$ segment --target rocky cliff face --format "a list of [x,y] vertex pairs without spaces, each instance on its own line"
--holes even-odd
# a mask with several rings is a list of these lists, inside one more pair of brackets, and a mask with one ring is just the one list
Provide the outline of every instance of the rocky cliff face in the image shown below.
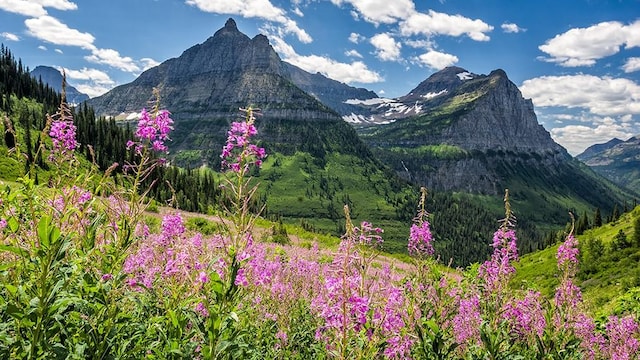
[[557,177],[557,182],[573,174],[580,177],[578,166],[564,148],[554,142],[547,131],[538,123],[531,100],[524,99],[517,86],[510,81],[504,71],[496,70],[487,75],[478,75],[457,67],[450,67],[432,75],[409,93],[395,101],[406,105],[413,103],[419,110],[411,116],[403,112],[395,114],[386,110],[384,116],[389,120],[394,120],[390,124],[358,127],[363,139],[373,148],[375,153],[396,170],[399,175],[418,183],[436,189],[487,194],[499,194],[512,184],[514,178],[522,179],[522,170],[527,168],[533,183],[537,177],[544,184],[544,177]]
[[[146,106],[155,86],[160,89],[162,107],[170,110],[175,123],[172,147],[174,160],[176,164],[192,167],[207,164],[215,167],[219,160],[219,151],[224,143],[229,123],[237,119],[239,109],[250,105],[262,110],[257,125],[260,136],[274,148],[290,153],[303,149],[313,148],[313,152],[320,155],[330,151],[357,151],[370,155],[352,127],[342,121],[337,112],[320,102],[319,98],[350,96],[352,92],[364,92],[318,75],[312,75],[281,61],[265,36],[260,34],[251,39],[239,31],[234,20],[230,18],[225,25],[203,43],[189,48],[180,55],[146,71],[130,84],[120,86],[88,102],[99,115],[124,117]],[[297,82],[314,91],[313,96],[299,88]],[[331,140],[336,137],[348,139],[342,143]]]
[[235,21],[229,18],[225,26],[204,42],[187,49],[180,57],[168,60],[158,66],[144,72],[133,82],[116,88],[104,95],[90,100],[89,104],[93,106],[97,114],[115,116],[119,114],[138,111],[146,105],[154,87],[160,88],[163,106],[171,110],[175,120],[201,118],[224,117],[236,112],[238,108],[250,105],[261,108],[266,117],[275,117],[324,119],[335,118],[335,113],[317,100],[297,87],[286,76],[285,66],[273,49],[264,35],[258,35],[251,39],[237,29]]
[[[60,93],[62,90],[63,75],[57,69],[47,66],[38,66],[30,72],[31,76],[37,79],[41,79],[46,84]],[[79,104],[89,99],[89,96],[79,91],[74,87],[67,83],[66,88],[66,98],[68,103],[75,104]]]

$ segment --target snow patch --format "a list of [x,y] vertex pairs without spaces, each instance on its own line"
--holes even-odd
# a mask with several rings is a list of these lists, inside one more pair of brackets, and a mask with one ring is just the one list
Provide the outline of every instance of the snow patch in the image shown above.
[[363,115],[359,115],[352,113],[350,115],[346,115],[342,116],[343,120],[349,123],[352,123],[357,124],[365,122],[365,118]]
[[344,102],[344,103],[352,105],[366,105],[368,106],[381,104],[385,103],[394,102],[395,100],[384,98],[373,98],[371,99],[362,100],[360,99],[349,99],[345,101]]
[[[427,99],[431,99],[436,97],[447,93],[449,91],[446,89],[444,89],[436,93],[432,92],[426,94],[421,96],[422,98]],[[459,73],[458,75],[460,75]]]
[[464,81],[467,80],[473,79],[473,74],[470,73],[465,71],[466,72],[463,72],[456,74],[460,80]]

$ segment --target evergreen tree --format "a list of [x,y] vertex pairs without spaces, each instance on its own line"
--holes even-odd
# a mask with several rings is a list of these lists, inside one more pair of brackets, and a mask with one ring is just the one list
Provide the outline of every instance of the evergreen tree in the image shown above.
[[640,247],[640,215],[635,218],[633,229],[634,227],[633,245],[637,247]]
[[620,215],[620,214],[617,203],[616,205],[615,203],[611,217],[611,221],[617,221],[619,219]]
[[598,227],[602,226],[602,220],[600,208],[598,206],[595,211],[593,225],[594,227]]

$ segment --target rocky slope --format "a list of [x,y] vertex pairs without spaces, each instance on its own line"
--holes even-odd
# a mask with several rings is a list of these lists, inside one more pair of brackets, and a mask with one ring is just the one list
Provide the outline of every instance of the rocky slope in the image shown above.
[[[503,70],[496,70],[487,75],[478,75],[457,67],[449,67],[431,76],[406,95],[395,100],[397,104],[412,105],[412,112],[396,111],[377,105],[369,111],[378,111],[376,120],[367,125],[355,125],[361,136],[383,162],[394,168],[399,175],[413,182],[435,190],[459,191],[488,195],[501,195],[507,187],[515,200],[522,201],[521,205],[538,211],[530,216],[545,217],[552,213],[565,219],[567,209],[591,209],[597,206],[609,210],[614,204],[634,195],[620,189],[571,157],[564,148],[554,142],[547,131],[538,123],[531,100],[523,98],[517,86],[510,81]],[[391,123],[384,125],[373,125],[381,119]]]
[[[62,89],[63,75],[57,69],[47,66],[38,66],[30,72],[31,76],[41,81],[60,93]],[[71,104],[79,104],[89,99],[89,96],[79,91],[74,87],[67,83],[66,88],[66,95],[67,101]]]
[[618,184],[628,188],[640,194],[640,134],[625,141],[618,139],[613,139],[604,144],[597,144],[588,148],[581,154],[576,157],[582,161],[598,173]]

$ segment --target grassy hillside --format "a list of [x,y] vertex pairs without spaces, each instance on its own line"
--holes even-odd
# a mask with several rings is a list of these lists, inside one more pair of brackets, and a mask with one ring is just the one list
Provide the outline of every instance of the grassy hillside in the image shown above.
[[[627,311],[631,308],[629,301],[635,301],[635,306],[639,305],[640,283],[640,245],[633,237],[637,237],[635,223],[640,221],[640,205],[632,211],[624,214],[618,220],[593,229],[587,230],[584,234],[577,236],[580,250],[580,270],[577,276],[578,284],[581,287],[588,310],[596,314],[608,314]],[[556,255],[559,243],[543,250],[523,256],[516,266],[517,270],[513,285],[517,287],[527,284],[538,289],[546,296],[553,297],[555,288],[558,284],[556,261]]]

